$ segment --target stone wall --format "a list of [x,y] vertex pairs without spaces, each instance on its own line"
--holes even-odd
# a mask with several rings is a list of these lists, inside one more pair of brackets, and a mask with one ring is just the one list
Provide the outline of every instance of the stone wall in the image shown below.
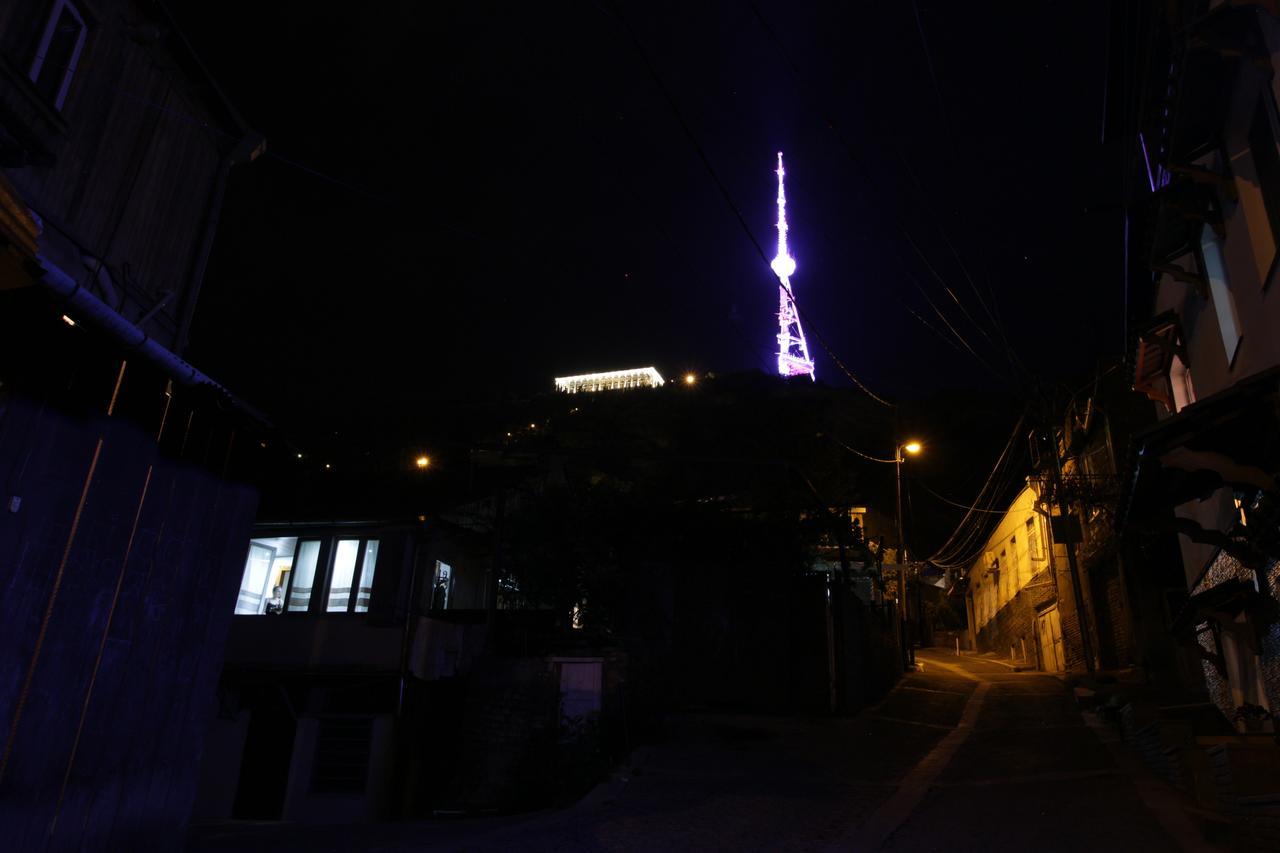
[[485,658],[468,678],[461,722],[457,792],[459,806],[466,809],[505,808],[528,806],[532,785],[544,788],[554,760],[559,723],[559,686],[547,660],[539,658]]
[[[1258,664],[1268,705],[1273,713],[1280,711],[1280,621],[1266,626],[1266,632],[1262,638]],[[1192,590],[1192,594],[1200,593],[1228,580],[1239,579],[1252,582],[1254,573],[1229,554],[1220,553]],[[1228,679],[1207,659],[1202,664],[1206,686],[1212,699],[1230,720],[1235,714],[1235,704]],[[1280,562],[1272,562],[1265,571],[1264,578],[1273,600],[1280,600]],[[1198,641],[1205,650],[1215,654],[1221,652],[1211,632],[1205,631],[1198,635]]]

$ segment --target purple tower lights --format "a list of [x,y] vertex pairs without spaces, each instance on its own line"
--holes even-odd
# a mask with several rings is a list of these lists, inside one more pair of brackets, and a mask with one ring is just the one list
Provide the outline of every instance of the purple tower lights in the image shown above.
[[770,265],[772,270],[779,279],[779,322],[777,362],[779,374],[787,377],[805,374],[814,380],[814,364],[810,356],[797,308],[794,301],[790,277],[796,269],[796,262],[788,253],[787,238],[788,226],[786,218],[786,204],[784,182],[783,154],[779,150],[777,157],[778,192],[777,197],[778,216],[777,225],[778,234],[777,253]]

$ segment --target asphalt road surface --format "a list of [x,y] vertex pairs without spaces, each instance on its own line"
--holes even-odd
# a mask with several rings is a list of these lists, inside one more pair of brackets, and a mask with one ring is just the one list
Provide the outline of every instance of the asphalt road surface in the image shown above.
[[1206,849],[1169,794],[1082,718],[1066,685],[1051,675],[1017,672],[992,660],[924,649],[916,655],[924,670],[908,674],[883,702],[849,719],[686,714],[673,720],[671,737],[639,752],[633,767],[568,810],[526,816],[456,821],[421,821],[335,827],[232,823],[192,828],[189,851],[221,851],[489,851],[983,851],[1129,851]]

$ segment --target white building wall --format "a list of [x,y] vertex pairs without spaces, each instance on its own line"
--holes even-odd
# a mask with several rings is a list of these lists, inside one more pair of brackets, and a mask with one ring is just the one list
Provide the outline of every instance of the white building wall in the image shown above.
[[[982,553],[969,569],[971,589],[977,587],[974,596],[975,623],[974,628],[980,630],[1022,589],[1029,583],[1035,574],[1049,568],[1049,539],[1046,520],[1036,509],[1036,492],[1028,485],[1015,498],[994,532],[986,542]],[[1027,521],[1032,521],[1033,535],[1039,538],[1037,544],[1028,540]],[[995,581],[991,566],[996,559],[1000,561],[999,581]]]

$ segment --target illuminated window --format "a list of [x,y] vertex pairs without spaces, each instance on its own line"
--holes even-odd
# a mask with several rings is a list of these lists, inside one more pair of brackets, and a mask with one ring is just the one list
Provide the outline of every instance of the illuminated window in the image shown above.
[[372,590],[372,585],[378,551],[378,539],[341,538],[336,541],[328,590],[326,612],[367,612]]
[[371,596],[379,544],[378,540],[368,540],[366,543],[359,583],[357,590],[357,597],[354,608],[354,612],[367,612]]
[[28,74],[38,91],[58,109],[62,108],[71,84],[87,36],[87,26],[81,13],[70,0],[54,0],[48,20],[42,31]]
[[261,537],[251,540],[235,611],[239,615],[269,615],[283,612],[304,613],[314,611],[364,613],[369,609],[379,547],[379,540],[362,538],[302,539],[295,537]]
[[349,606],[355,576],[357,560],[360,554],[360,539],[342,539],[337,541],[326,609],[329,612],[345,612]]
[[430,609],[448,609],[452,590],[453,573],[450,564],[436,561],[434,574],[430,596]]
[[314,540],[309,540],[300,544],[291,575],[291,582],[288,589],[286,610],[292,612],[306,612],[309,608],[312,591],[316,578],[316,572],[321,542]]

